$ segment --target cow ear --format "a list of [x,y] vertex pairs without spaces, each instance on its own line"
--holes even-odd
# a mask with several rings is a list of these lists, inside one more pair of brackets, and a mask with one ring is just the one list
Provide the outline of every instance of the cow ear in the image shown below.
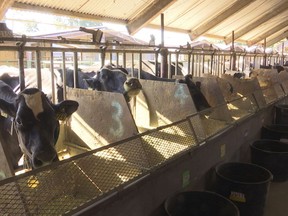
[[15,117],[16,115],[16,108],[14,103],[9,102],[2,99],[0,99],[0,109],[7,114],[12,117]]
[[79,103],[75,101],[71,100],[65,100],[57,104],[53,105],[53,106],[55,113],[57,119],[62,121],[67,119],[69,117],[78,109],[79,105]]

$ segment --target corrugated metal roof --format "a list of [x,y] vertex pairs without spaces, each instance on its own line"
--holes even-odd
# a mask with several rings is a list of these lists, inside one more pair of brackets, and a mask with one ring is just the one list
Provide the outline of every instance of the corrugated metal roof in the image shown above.
[[[268,43],[279,39],[280,40],[288,36],[288,0],[190,0],[77,0],[73,1],[69,0],[15,0],[11,7],[41,11],[66,15],[84,17],[88,19],[103,20],[126,24],[129,31],[133,34],[143,27],[152,27],[161,29],[161,12],[164,16],[164,25],[166,29],[170,30],[190,33],[192,40],[202,35],[215,37],[225,39],[227,43],[231,42],[231,35],[233,30],[236,40],[249,43],[250,45],[256,42],[263,42],[264,35]],[[11,2],[11,0],[5,0]]]

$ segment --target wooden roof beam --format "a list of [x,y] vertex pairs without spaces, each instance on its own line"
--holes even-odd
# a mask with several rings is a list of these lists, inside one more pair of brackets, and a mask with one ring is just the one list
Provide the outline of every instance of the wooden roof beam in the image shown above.
[[[266,22],[270,19],[287,10],[288,8],[288,6],[287,1],[284,1],[284,2],[274,9],[271,9],[270,12],[267,13],[246,27],[241,30],[237,31],[235,31],[234,36],[235,41],[237,39],[258,27],[260,25]],[[232,42],[232,36],[230,36],[225,39],[225,43],[228,44]]]
[[257,37],[255,39],[251,40],[248,41],[248,46],[251,46],[263,40],[273,34],[277,32],[286,27],[287,27],[287,20],[286,20],[281,23],[277,25],[271,29],[270,29]]
[[138,31],[139,31],[141,27],[142,27],[150,21],[158,16],[162,12],[172,4],[176,2],[178,0],[155,0],[154,2],[149,5],[135,18],[129,22],[128,23],[126,26],[129,33],[133,35],[134,34]]
[[14,0],[2,0],[0,3],[0,19],[1,21],[4,17],[6,13],[9,8],[14,2]]
[[193,30],[191,30],[191,32],[189,35],[191,40],[194,40],[208,31],[219,24],[232,15],[250,4],[256,0],[237,0],[236,2],[216,16],[208,20],[204,23],[200,25],[200,26]]
[[266,42],[266,46],[268,47],[271,46],[280,41],[283,39],[288,37],[288,30],[284,32],[280,35],[273,38]]

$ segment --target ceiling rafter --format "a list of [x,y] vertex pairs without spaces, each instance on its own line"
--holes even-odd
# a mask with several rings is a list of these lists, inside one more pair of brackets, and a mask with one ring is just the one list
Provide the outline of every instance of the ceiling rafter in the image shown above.
[[232,15],[238,11],[242,9],[250,4],[256,0],[237,0],[236,2],[229,7],[227,8],[216,16],[211,19],[208,20],[204,23],[200,25],[200,26],[193,30],[191,30],[191,32],[189,35],[191,40],[194,40],[200,36],[204,34],[211,29],[219,24]]
[[286,27],[287,27],[287,20],[286,20],[281,23],[270,29],[262,34],[258,36],[254,39],[253,40],[249,40],[247,44],[249,45],[247,46],[251,46],[257,43],[275,33]]
[[0,20],[2,20],[6,12],[9,8],[14,2],[14,0],[2,0],[2,2],[0,2]]
[[275,37],[267,41],[266,44],[267,47],[271,46],[276,43],[282,40],[283,39],[288,37],[288,30],[282,33],[282,34]]
[[[266,22],[270,19],[287,10],[288,8],[288,6],[287,1],[283,1],[282,4],[281,4],[276,8],[267,13],[258,19],[256,20],[246,27],[238,31],[235,31],[234,35],[234,39],[237,39],[258,27],[260,25]],[[232,36],[230,36],[225,39],[225,43],[228,44],[232,42]]]
[[126,25],[127,23],[127,21],[119,19],[115,19],[107,17],[99,16],[95,15],[85,14],[77,12],[74,12],[56,9],[38,6],[32,5],[30,5],[23,3],[14,2],[12,5],[13,8],[18,9],[24,10],[41,12],[53,14],[58,15],[67,16],[72,17],[85,19],[89,20],[102,21],[112,22]]
[[132,35],[139,31],[141,27],[142,27],[157,16],[162,12],[168,7],[178,0],[155,0],[154,2],[149,5],[135,18],[126,25],[128,32]]

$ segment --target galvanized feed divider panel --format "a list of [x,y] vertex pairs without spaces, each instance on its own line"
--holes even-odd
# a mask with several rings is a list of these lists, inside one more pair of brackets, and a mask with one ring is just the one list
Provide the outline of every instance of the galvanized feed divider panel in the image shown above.
[[259,83],[263,94],[266,101],[266,104],[270,104],[285,96],[285,94],[282,88],[281,87],[279,78],[278,73],[276,70],[266,69],[258,69],[253,72],[253,73],[256,77]]
[[134,116],[137,126],[144,129],[150,129],[169,124],[176,121],[186,118],[186,116],[196,113],[197,111],[186,84],[177,83],[171,82],[166,82],[146,80],[140,80],[142,86],[142,90],[138,96],[137,94],[135,112]]
[[67,88],[67,99],[75,100],[79,102],[80,105],[76,113],[71,116],[70,127],[72,129],[67,131],[67,137],[70,142],[75,143],[81,146],[88,146],[91,150],[132,136],[138,133],[133,117],[125,100],[123,94],[77,89]]
[[212,76],[206,77],[193,77],[193,82],[201,82],[201,88],[200,86],[201,91],[204,95],[211,107],[212,108],[199,112],[197,116],[189,116],[190,120],[193,126],[199,142],[203,142],[206,139],[228,128],[233,122],[233,120],[225,102],[224,98],[218,83],[216,77]]
[[[70,215],[104,197],[116,195],[118,191],[123,189],[142,177],[144,177],[158,167],[167,163],[176,157],[180,157],[183,152],[189,151],[194,148],[206,139],[220,132],[233,124],[234,121],[230,115],[226,104],[217,104],[217,100],[214,98],[208,100],[211,105],[215,105],[211,109],[189,116],[185,119],[163,126],[157,128],[129,138],[100,148],[25,174],[7,179],[0,182],[0,211],[5,214],[22,215]],[[215,79],[200,78],[202,85],[202,89],[204,93],[209,91],[208,87],[217,91],[221,91]],[[219,116],[215,115],[226,109],[228,113]],[[211,127],[216,121],[216,126],[223,122],[219,128]],[[214,100],[214,104],[210,102]]]
[[283,89],[283,90],[287,96],[288,92],[288,71],[284,70],[285,71],[281,71],[278,76],[279,78],[280,83],[281,81],[281,85]]
[[[250,79],[243,79],[235,78],[230,75],[224,74],[218,79],[219,83],[222,92],[226,91],[226,94],[224,94],[227,104],[232,116],[235,120],[250,116],[250,115],[255,113],[259,109],[266,107],[266,102],[258,82],[256,78]],[[224,84],[227,85],[226,81],[232,87],[231,91],[227,91],[227,87],[223,86]]]

